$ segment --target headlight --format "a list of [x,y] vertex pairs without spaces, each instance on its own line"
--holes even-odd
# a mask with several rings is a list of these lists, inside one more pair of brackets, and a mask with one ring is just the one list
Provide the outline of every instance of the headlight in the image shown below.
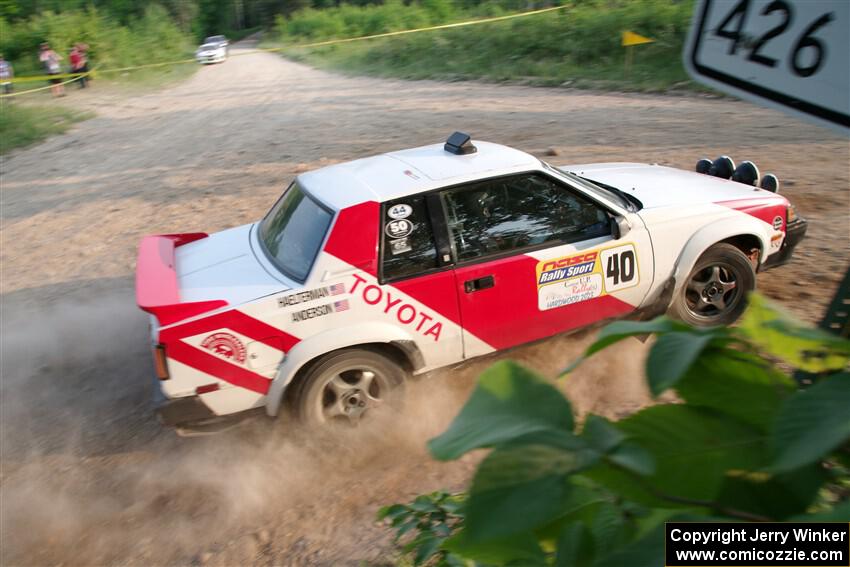
[[797,214],[795,209],[792,204],[787,207],[787,213],[786,224],[789,224],[793,222],[797,219]]

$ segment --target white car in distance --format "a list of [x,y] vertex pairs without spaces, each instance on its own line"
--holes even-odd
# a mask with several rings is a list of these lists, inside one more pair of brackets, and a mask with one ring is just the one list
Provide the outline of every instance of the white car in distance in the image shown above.
[[205,39],[204,43],[196,50],[196,59],[200,64],[220,63],[226,61],[228,50],[228,43],[224,36],[212,36]]

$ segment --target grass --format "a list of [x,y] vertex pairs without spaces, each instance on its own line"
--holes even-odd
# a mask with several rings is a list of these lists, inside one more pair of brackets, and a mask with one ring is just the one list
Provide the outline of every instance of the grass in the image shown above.
[[0,155],[4,155],[13,149],[28,146],[43,140],[52,135],[64,133],[75,123],[95,116],[90,112],[82,112],[59,106],[32,105],[6,99],[0,102]]
[[668,92],[672,90],[701,91],[705,88],[690,80],[677,54],[664,54],[640,52],[635,53],[635,59],[628,69],[622,59],[583,65],[557,58],[530,59],[497,53],[485,52],[469,57],[458,58],[454,49],[444,47],[436,37],[433,45],[403,47],[389,44],[395,40],[374,40],[368,44],[359,44],[310,50],[285,50],[284,55],[292,60],[301,61],[317,67],[347,74],[359,74],[379,77],[418,80],[424,79],[446,81],[481,80],[489,82],[504,82],[540,86],[562,86],[593,89],[648,92]]
[[[693,0],[672,3],[667,0],[583,0],[562,11],[502,22],[310,49],[286,49],[285,56],[320,67],[342,72],[408,79],[509,81],[537,85],[636,91],[704,90],[689,79],[681,60],[682,47],[693,9]],[[293,16],[292,20],[277,26],[279,42],[292,45],[324,37],[328,30],[345,29],[349,36],[363,35],[360,29],[330,24],[346,15],[329,9],[320,16],[315,11]],[[633,62],[626,66],[626,49],[620,45],[621,33],[627,30],[651,37],[655,43],[633,46]],[[464,15],[456,12],[455,19]]]

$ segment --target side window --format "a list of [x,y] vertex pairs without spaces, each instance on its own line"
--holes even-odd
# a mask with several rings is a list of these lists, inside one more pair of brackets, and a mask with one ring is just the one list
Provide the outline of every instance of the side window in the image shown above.
[[557,244],[581,241],[610,234],[609,218],[605,210],[589,200],[548,178],[539,174],[522,174],[522,175],[489,180],[448,190],[444,194],[449,224],[459,260],[467,260],[491,254],[548,243]]
[[383,276],[387,279],[392,279],[419,274],[437,267],[437,253],[431,224],[424,196],[420,195],[389,202],[383,207],[381,224],[383,247]]

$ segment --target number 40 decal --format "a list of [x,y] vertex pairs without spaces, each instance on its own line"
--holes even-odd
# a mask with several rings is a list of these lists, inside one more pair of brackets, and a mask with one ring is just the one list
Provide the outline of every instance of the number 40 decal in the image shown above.
[[635,286],[639,283],[639,272],[635,250],[631,243],[602,251],[601,255],[602,267],[604,271],[605,281],[605,292],[608,293]]

